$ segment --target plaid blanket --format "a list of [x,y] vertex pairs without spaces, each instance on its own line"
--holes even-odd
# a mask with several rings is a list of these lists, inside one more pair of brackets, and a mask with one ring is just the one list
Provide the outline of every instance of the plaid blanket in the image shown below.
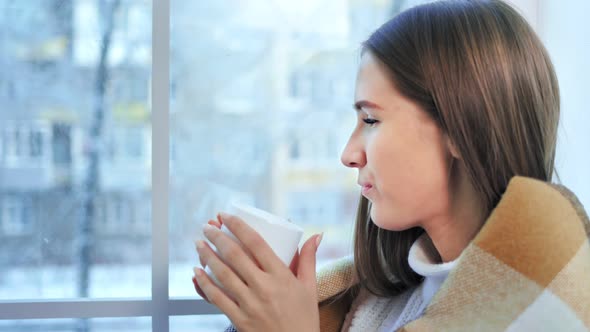
[[[483,228],[460,256],[457,267],[453,270],[427,308],[423,316],[402,328],[401,332],[429,331],[590,331],[590,221],[582,206],[573,194],[564,187],[524,177],[513,177],[499,203],[489,216]],[[317,277],[321,332],[339,332],[352,300],[349,296],[336,298],[350,282],[355,283],[352,257],[345,257],[320,270]]]

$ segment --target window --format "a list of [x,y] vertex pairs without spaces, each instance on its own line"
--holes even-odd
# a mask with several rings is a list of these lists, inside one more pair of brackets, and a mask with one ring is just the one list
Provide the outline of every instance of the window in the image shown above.
[[34,130],[29,132],[29,145],[30,157],[34,159],[38,159],[42,156],[43,148],[43,137],[41,132],[39,131]]
[[53,153],[53,162],[57,165],[70,166],[72,159],[71,143],[72,137],[71,126],[67,124],[57,122],[53,124],[52,129],[52,143],[51,149]]
[[27,211],[31,208],[26,204],[27,202],[26,197],[24,198],[12,195],[9,195],[2,197],[1,206],[1,221],[2,229],[4,234],[13,236],[26,234],[27,232],[31,232],[32,227]]
[[[0,139],[0,330],[13,331],[45,330],[78,331],[219,331],[230,322],[218,310],[198,298],[190,281],[193,266],[198,265],[194,244],[201,225],[234,198],[288,218],[305,227],[305,237],[324,230],[326,236],[318,254],[320,265],[350,252],[357,195],[356,173],[341,166],[338,158],[355,120],[351,109],[360,41],[394,13],[423,0],[310,1],[124,0],[59,0],[25,1],[0,0],[0,41],[2,74],[0,85]],[[588,157],[580,151],[589,140],[582,79],[589,76],[590,48],[576,41],[587,35],[580,22],[587,2],[579,2],[575,8],[559,3],[522,0],[516,1],[536,27],[554,59],[562,89],[564,119],[557,164],[565,184],[571,186],[586,206],[590,206]]]
[[[149,86],[152,79],[152,2],[148,0],[55,0],[28,2],[0,0],[0,25],[2,29],[0,65],[4,68],[0,85],[10,89],[0,91],[0,103],[4,106],[0,112],[0,269],[0,317],[2,330],[27,331],[31,329],[92,331],[135,330],[164,330],[157,327],[168,323],[168,311],[163,311],[161,318],[154,318],[152,307],[170,299],[152,291],[152,265],[151,105]],[[109,139],[116,136],[117,164],[109,159]],[[166,110],[159,103],[157,109]]]
[[132,208],[131,201],[127,198],[125,194],[114,193],[104,197],[102,207],[104,210],[103,212],[104,230],[111,233],[117,233],[130,231],[133,222],[132,215]]
[[42,122],[32,121],[26,122],[7,122],[4,126],[2,133],[2,148],[3,154],[2,158],[5,162],[5,166],[11,167],[34,166],[39,166],[43,161],[45,156],[44,151],[44,146],[49,135],[45,125]]

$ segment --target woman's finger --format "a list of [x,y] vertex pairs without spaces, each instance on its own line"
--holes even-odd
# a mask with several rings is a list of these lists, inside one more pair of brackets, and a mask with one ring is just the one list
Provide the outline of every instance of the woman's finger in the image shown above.
[[239,217],[225,213],[219,213],[218,216],[235,237],[239,240],[258,263],[263,270],[273,274],[284,271],[287,267],[285,265],[270,247],[266,241],[253,229],[241,219]]
[[243,321],[242,316],[243,315],[238,305],[223,292],[209,277],[202,269],[197,268],[195,271],[196,282],[204,294],[209,300],[208,302],[214,305],[227,315],[232,322]]
[[[206,223],[220,229],[221,227],[221,223],[217,221],[213,220],[210,220]],[[203,268],[207,267],[206,266],[206,265],[200,257],[199,257],[200,259],[200,263]]]
[[219,255],[225,264],[232,268],[245,283],[249,285],[257,286],[259,281],[259,274],[261,271],[252,259],[237,242],[224,233],[212,227],[204,227],[203,233],[216,248]]
[[317,250],[323,237],[323,233],[314,236],[308,239],[304,244],[301,250],[298,267],[297,274],[297,278],[304,283],[307,287],[315,292],[316,288],[316,256]]
[[219,221],[214,220],[210,220],[209,219],[208,224],[218,228],[220,229],[222,225]]
[[[194,275],[192,279],[194,287],[198,295],[202,297],[205,301],[209,302],[207,298],[203,292],[200,288]],[[196,267],[195,267],[194,270],[196,274]]]
[[206,264],[217,280],[220,282],[224,289],[228,291],[232,297],[238,301],[249,298],[249,292],[247,286],[233,270],[223,262],[211,248],[203,241],[197,241],[197,248],[199,255]]
[[294,256],[291,262],[289,267],[293,274],[293,275],[297,276],[298,265],[299,261],[299,252],[297,251]]
[[[206,263],[201,255],[199,255],[199,258],[200,264],[203,269],[206,268]],[[197,243],[201,240],[197,240],[195,243],[195,250],[199,251],[198,250]]]

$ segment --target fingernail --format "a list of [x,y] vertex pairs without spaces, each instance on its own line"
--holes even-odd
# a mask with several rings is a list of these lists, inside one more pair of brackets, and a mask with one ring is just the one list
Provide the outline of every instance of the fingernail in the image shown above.
[[209,233],[214,231],[217,229],[213,226],[208,224],[204,224],[203,227],[203,233],[205,234],[209,234]]
[[194,272],[196,278],[199,279],[203,276],[204,273],[203,270],[197,267],[195,267],[193,268]]
[[323,231],[319,236],[316,237],[316,248],[318,248],[323,238],[323,233],[324,235]]
[[197,250],[203,250],[205,248],[205,244],[204,241],[200,240],[199,239],[196,243]]
[[218,220],[223,221],[225,223],[226,223],[228,218],[228,214],[224,212],[219,212],[217,216],[218,218]]

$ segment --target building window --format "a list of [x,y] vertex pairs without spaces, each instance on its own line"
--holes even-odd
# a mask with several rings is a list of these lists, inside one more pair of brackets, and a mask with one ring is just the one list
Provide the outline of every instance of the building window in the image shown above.
[[58,165],[67,165],[71,164],[72,158],[72,150],[71,152],[72,143],[71,126],[66,124],[56,123],[52,125],[52,142],[53,162]]
[[29,150],[31,159],[32,158],[36,158],[37,159],[41,157],[43,153],[43,137],[41,132],[36,130],[33,130],[29,132],[29,136],[30,150]]
[[1,209],[0,216],[1,218],[2,232],[7,235],[20,235],[28,233],[31,229],[31,225],[28,216],[28,209],[23,198],[15,196],[6,196],[1,199]]
[[117,233],[123,231],[128,231],[133,228],[132,221],[132,209],[131,202],[125,194],[104,194],[98,205],[102,209],[99,213],[100,218],[103,222],[102,231],[106,233]]
[[5,166],[11,167],[24,166],[39,165],[42,163],[44,155],[44,143],[47,136],[46,131],[42,129],[43,125],[38,124],[10,124],[6,125],[2,133],[2,150]]

